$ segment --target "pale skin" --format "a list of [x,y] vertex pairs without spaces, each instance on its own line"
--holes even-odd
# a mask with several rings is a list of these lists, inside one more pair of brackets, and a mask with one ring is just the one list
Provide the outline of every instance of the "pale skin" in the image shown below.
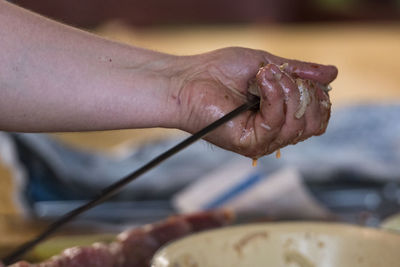
[[[190,56],[175,56],[117,43],[44,18],[0,0],[0,130],[26,132],[82,131],[156,127],[176,128],[193,133],[247,101],[250,94],[248,90],[250,81],[256,80],[261,101],[259,110],[245,112],[207,136],[206,140],[220,147],[254,158],[269,154],[280,148],[323,133],[326,129],[330,114],[329,95],[315,85],[327,85],[337,77],[336,67],[280,58],[264,51],[233,47],[216,50],[208,53]],[[311,97],[304,115],[300,119],[294,116],[300,102],[300,94],[295,78],[309,80],[307,84]],[[282,71],[279,67],[285,63],[289,63]]]

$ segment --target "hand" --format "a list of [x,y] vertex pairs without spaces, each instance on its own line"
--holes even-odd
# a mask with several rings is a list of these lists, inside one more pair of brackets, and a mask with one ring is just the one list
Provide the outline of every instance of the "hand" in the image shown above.
[[252,158],[257,158],[271,153],[278,149],[290,144],[294,144],[315,135],[319,135],[325,132],[330,115],[330,104],[327,86],[338,76],[336,67],[303,62],[281,58],[262,51],[240,48],[226,48],[208,53],[188,58],[187,69],[178,88],[172,96],[180,107],[180,128],[191,133],[195,132],[218,119],[247,101],[256,94],[260,97],[260,110],[245,112],[209,134],[205,139],[216,145]]

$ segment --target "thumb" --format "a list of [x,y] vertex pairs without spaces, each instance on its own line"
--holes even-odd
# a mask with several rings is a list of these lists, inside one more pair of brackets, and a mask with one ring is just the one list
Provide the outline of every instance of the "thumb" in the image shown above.
[[324,65],[320,64],[287,59],[271,55],[266,58],[271,62],[283,66],[284,70],[290,74],[294,77],[298,77],[304,79],[312,80],[319,83],[326,85],[332,82],[338,76],[338,71],[336,67],[331,65]]
[[299,78],[311,80],[318,82],[322,84],[326,85],[332,82],[337,77],[338,71],[336,67],[331,65],[325,65],[313,63],[304,62],[293,60],[288,62],[288,72],[293,75],[298,76]]

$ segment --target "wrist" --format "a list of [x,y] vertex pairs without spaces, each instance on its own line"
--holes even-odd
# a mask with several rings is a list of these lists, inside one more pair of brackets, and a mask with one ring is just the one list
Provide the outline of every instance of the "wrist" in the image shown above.
[[185,127],[191,103],[190,93],[187,89],[195,80],[197,75],[202,72],[202,67],[201,60],[199,60],[199,56],[175,56],[172,61],[166,75],[169,77],[168,88],[168,96],[166,100],[166,105],[165,109],[169,111],[170,115],[166,121],[167,125],[163,127],[176,128],[183,130],[187,130]]
[[130,110],[131,122],[129,128],[144,128],[153,127],[178,128],[180,119],[180,106],[177,97],[183,78],[183,69],[181,63],[181,57],[159,53],[146,50],[143,52],[148,53],[143,61],[139,62],[132,60],[136,64],[132,65],[124,64],[118,68],[124,72],[128,78],[128,83],[132,84],[127,97],[133,99],[130,102]]

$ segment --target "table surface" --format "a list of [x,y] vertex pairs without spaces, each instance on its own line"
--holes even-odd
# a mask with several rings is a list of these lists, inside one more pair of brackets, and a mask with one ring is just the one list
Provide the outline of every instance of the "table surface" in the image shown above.
[[[98,28],[95,32],[108,38],[130,44],[169,53],[185,55],[203,52],[228,46],[239,46],[262,49],[281,56],[303,60],[336,65],[340,71],[337,79],[332,85],[334,89],[331,94],[334,109],[341,106],[358,103],[375,102],[383,103],[397,102],[400,98],[400,24],[365,25],[345,24],[274,26],[251,25],[166,27],[149,29],[132,29],[118,23],[109,23]],[[117,147],[127,143],[140,143],[145,142],[168,135],[176,135],[179,131],[156,129],[146,130],[132,130],[86,133],[68,133],[54,134],[59,138],[70,144],[91,149],[111,152]],[[18,212],[14,204],[13,187],[10,171],[5,165],[0,162],[0,230],[1,236],[0,247],[22,241],[31,236],[38,230],[37,226],[27,225],[14,217]]]

